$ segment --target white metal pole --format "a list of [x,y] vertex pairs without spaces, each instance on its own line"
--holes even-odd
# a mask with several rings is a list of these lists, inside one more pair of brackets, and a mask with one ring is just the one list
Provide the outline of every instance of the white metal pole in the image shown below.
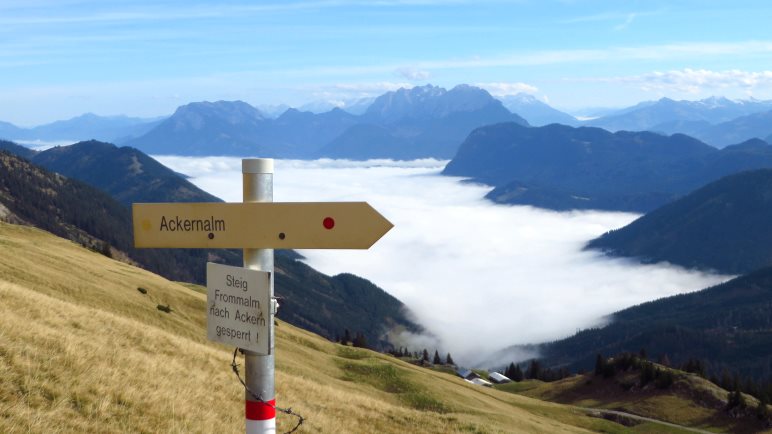
[[[260,355],[244,350],[245,358],[245,382],[249,390],[258,395],[262,400],[272,405],[267,405],[256,400],[249,392],[245,392],[246,407],[245,412],[247,434],[275,434],[276,430],[275,407],[274,368],[274,317],[275,311],[274,286],[274,249],[243,249],[243,267],[252,269],[266,271],[271,273],[270,284],[270,291],[271,303],[267,317],[269,325],[269,355]],[[243,202],[273,202],[273,183],[274,163],[273,159],[242,159],[243,185]]]

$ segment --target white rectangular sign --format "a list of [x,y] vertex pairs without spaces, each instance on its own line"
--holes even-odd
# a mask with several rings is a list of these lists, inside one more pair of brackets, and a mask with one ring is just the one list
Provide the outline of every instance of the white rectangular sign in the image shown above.
[[207,263],[207,323],[208,339],[231,345],[263,355],[271,354],[272,344],[269,340],[271,323],[270,311],[271,307],[270,292],[271,273],[239,267],[228,266],[214,263]]

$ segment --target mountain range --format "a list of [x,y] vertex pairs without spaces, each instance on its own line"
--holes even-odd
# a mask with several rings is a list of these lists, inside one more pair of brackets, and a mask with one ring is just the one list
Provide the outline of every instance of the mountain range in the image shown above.
[[355,117],[339,109],[321,114],[316,114],[290,109],[275,119],[270,119],[249,104],[239,101],[231,102],[220,101],[188,104],[177,109],[174,114],[143,136],[124,142],[125,145],[135,147],[147,153],[202,156],[207,155],[268,155],[285,158],[304,158],[317,153],[320,147],[355,123]]
[[474,128],[492,123],[510,121],[527,126],[527,121],[509,111],[486,91],[472,86],[460,85],[448,91],[438,87],[426,86],[400,90],[383,95],[375,100],[362,117],[363,122],[349,129],[321,149],[321,156],[336,158],[362,159],[377,158],[412,159],[429,157],[447,159],[455,155],[459,145]]
[[32,128],[21,128],[0,121],[0,138],[30,142],[74,141],[94,139],[133,146],[148,153],[202,156],[207,155],[268,155],[278,158],[313,159],[323,157],[356,159],[385,158],[407,159],[428,157],[448,159],[454,156],[459,144],[476,127],[508,121],[538,126],[556,123],[572,126],[596,126],[612,131],[649,131],[667,134],[687,134],[719,148],[753,138],[766,139],[771,136],[772,101],[748,100],[734,101],[721,97],[712,97],[697,101],[678,101],[666,98],[655,101],[646,101],[627,108],[603,111],[603,116],[583,121],[556,109],[531,95],[523,93],[495,98],[483,89],[461,84],[448,90],[430,84],[387,92],[376,98],[329,102],[319,101],[295,108],[282,104],[253,106],[241,101],[193,102],[179,107],[171,117],[144,119],[121,116],[104,117],[89,114]]
[[469,132],[478,126],[504,121],[527,122],[505,109],[500,102],[482,89],[461,85],[450,90],[428,85],[386,93],[373,101],[362,115],[356,116],[337,108],[327,112],[318,114],[290,109],[275,119],[264,116],[260,111],[243,102],[192,103],[181,107],[172,115],[146,134],[123,143],[149,153],[184,155],[270,155],[277,158],[315,158],[324,157],[358,159],[379,158],[411,159],[424,157],[449,158],[455,154],[458,145]]
[[67,120],[63,120],[30,128],[22,128],[6,123],[0,122],[0,138],[15,140],[50,141],[70,140],[73,142],[94,139],[109,141],[119,141],[142,135],[149,131],[160,123],[161,119],[157,118],[150,119],[122,116],[99,116],[91,113],[87,113]]
[[689,134],[719,148],[753,138],[765,139],[768,143],[772,137],[772,110],[745,115],[725,122],[698,128],[683,128],[683,133]]
[[624,130],[629,131],[661,131],[667,133],[683,132],[677,129],[679,123],[691,122],[706,125],[723,123],[750,114],[772,110],[772,101],[748,100],[735,101],[722,97],[711,97],[701,100],[694,101],[682,100],[678,101],[668,98],[662,98],[656,101],[648,101],[617,111],[587,122],[588,126],[595,126],[614,131]]
[[[603,326],[577,332],[574,336],[542,345],[540,350],[547,365],[583,369],[590,369],[599,354],[639,353],[642,349],[656,359],[665,356],[677,367],[692,359],[701,360],[707,375],[729,377],[736,373],[762,381],[772,377],[772,358],[769,352],[772,342],[772,234],[768,227],[772,217],[772,169],[760,169],[726,176],[643,216],[623,228],[611,231],[588,243],[587,249],[598,249],[610,255],[630,257],[645,262],[667,262],[681,266],[742,275],[717,286],[690,293],[664,298],[625,309],[610,315]],[[757,150],[768,145],[749,143],[744,146]]]
[[652,131],[667,134],[681,133],[690,135],[716,147],[722,147],[754,138],[766,139],[772,132],[772,128],[768,121],[772,115],[772,101],[750,100],[733,101],[722,97],[712,97],[695,101],[678,101],[667,98],[663,98],[657,101],[647,101],[603,116],[586,122],[586,125],[599,127],[612,131]]
[[772,169],[761,169],[728,176],[707,185],[684,197],[643,216],[623,228],[611,231],[588,243],[588,248],[601,250],[613,256],[635,257],[647,262],[667,262],[690,268],[699,268],[729,274],[746,273],[763,267],[772,266],[772,231],[768,228],[772,218]]
[[532,205],[556,210],[579,209],[600,209],[643,212],[649,211],[720,177],[744,170],[772,167],[772,148],[759,139],[719,150],[698,140],[682,134],[667,136],[649,132],[609,132],[600,128],[583,127],[577,128],[554,124],[542,127],[525,127],[511,122],[477,128],[462,144],[455,158],[448,163],[442,174],[467,177],[497,187],[486,196],[497,203]]

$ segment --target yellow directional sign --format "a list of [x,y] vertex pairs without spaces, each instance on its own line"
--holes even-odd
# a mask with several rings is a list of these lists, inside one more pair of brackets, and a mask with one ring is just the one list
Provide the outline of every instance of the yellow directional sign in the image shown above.
[[297,203],[263,202],[259,203],[171,203],[133,204],[133,223],[135,248],[234,248],[319,249],[367,249],[394,226],[366,202]]

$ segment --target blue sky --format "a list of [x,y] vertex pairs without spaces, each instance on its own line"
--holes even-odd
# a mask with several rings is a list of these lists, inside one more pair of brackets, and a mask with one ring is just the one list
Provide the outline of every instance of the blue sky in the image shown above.
[[477,84],[498,95],[525,91],[568,111],[583,107],[624,106],[665,96],[678,99],[698,99],[713,95],[744,98],[772,99],[772,3],[765,1],[527,1],[443,1],[439,0],[210,2],[204,1],[156,1],[0,0],[0,120],[29,126],[90,112],[106,115],[156,116],[170,114],[178,106],[192,101],[241,99],[254,105],[287,103],[296,106],[315,100],[346,101],[404,87],[429,83],[449,87],[462,83]]

